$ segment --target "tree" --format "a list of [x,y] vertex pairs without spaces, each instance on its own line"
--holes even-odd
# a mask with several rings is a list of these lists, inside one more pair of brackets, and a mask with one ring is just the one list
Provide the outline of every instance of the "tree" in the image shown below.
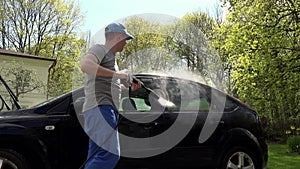
[[154,24],[140,17],[134,17],[129,19],[126,23],[126,27],[128,30],[135,38],[128,43],[125,47],[124,50],[120,56],[119,64],[121,68],[129,68],[135,73],[143,72],[164,71],[171,69],[172,65],[176,62],[176,58],[172,57],[170,53],[168,53],[164,47],[165,37],[161,29],[162,25],[158,24]]
[[[7,80],[6,82],[8,85],[13,91],[13,92],[17,99],[18,99],[23,95],[27,93],[29,93],[35,90],[39,90],[40,88],[44,88],[46,85],[46,83],[43,83],[38,77],[35,70],[28,68],[25,67],[24,63],[18,63],[14,60],[13,62],[0,65],[0,68],[1,76],[6,77],[11,80]],[[13,105],[15,104],[10,104]]]
[[136,17],[131,18],[126,23],[127,29],[136,37],[126,45],[120,57],[119,64],[121,68],[129,68],[135,72],[147,72],[156,71],[171,72],[177,70],[190,71],[201,76],[199,79],[203,80],[205,79],[207,83],[212,83],[223,89],[224,71],[222,67],[222,63],[216,51],[213,47],[210,41],[213,36],[213,27],[215,23],[213,19],[209,17],[204,13],[199,12],[195,12],[190,14],[185,15],[182,19],[174,20],[174,24],[152,23],[142,18]]
[[57,59],[57,63],[55,68],[50,71],[50,80],[49,95],[54,96],[61,94],[71,89],[73,71],[78,67],[77,62],[81,55],[81,51],[85,52],[85,41],[77,37],[77,31],[82,22],[83,17],[78,6],[75,1],[63,0],[8,0],[4,1],[1,1],[1,8],[6,10],[0,10],[1,15],[0,19],[0,23],[2,27],[0,34],[0,47],[5,49],[14,50],[18,52],[24,53]]
[[[292,119],[299,118],[300,114],[299,102],[300,94],[300,78],[299,74],[300,70],[300,45],[299,41],[300,37],[300,2],[293,0],[272,0],[268,1],[258,0],[242,0],[224,0],[223,3],[229,3],[229,14],[226,22],[221,28],[224,36],[222,48],[228,55],[233,66],[233,78],[235,82],[235,88],[237,91],[238,97],[251,105],[262,115],[266,116],[273,123],[283,124],[291,123]],[[287,127],[284,125],[277,125],[275,130],[282,132]]]
[[195,73],[200,75],[206,82],[214,85],[219,88],[223,90],[224,88],[223,82],[224,80],[224,69],[222,68],[223,64],[220,59],[217,52],[213,46],[211,41],[214,36],[213,34],[214,26],[216,22],[206,14],[202,12],[193,12],[186,15],[182,18],[175,24],[166,30],[169,38],[167,40],[167,45],[166,45],[168,49],[175,52],[178,57],[187,63],[187,69]]

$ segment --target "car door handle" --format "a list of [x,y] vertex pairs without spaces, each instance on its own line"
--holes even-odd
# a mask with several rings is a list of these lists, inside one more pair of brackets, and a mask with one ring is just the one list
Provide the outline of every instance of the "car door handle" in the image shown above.
[[55,126],[53,125],[47,125],[46,127],[45,125],[45,130],[50,131],[55,130]]

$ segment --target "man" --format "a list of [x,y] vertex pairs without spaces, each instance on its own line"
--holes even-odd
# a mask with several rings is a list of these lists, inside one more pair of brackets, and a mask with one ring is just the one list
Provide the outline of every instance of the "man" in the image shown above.
[[[120,157],[120,151],[117,127],[118,123],[118,112],[117,112],[120,100],[121,88],[120,80],[122,79],[128,81],[129,75],[127,71],[119,71],[118,66],[116,62],[115,55],[117,52],[121,52],[126,44],[126,40],[130,40],[134,37],[128,33],[123,25],[119,23],[110,23],[105,29],[105,36],[106,40],[104,45],[97,44],[90,48],[81,63],[81,70],[86,74],[85,81],[85,102],[83,108],[85,121],[84,124],[84,129],[90,138],[89,143],[88,160],[85,165],[85,169],[113,169],[116,165]],[[140,84],[132,84],[132,91],[141,86]]]

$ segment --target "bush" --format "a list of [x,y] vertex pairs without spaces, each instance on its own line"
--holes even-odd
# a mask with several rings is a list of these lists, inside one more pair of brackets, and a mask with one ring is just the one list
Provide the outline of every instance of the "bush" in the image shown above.
[[289,150],[289,151],[293,152],[297,152],[300,153],[300,135],[296,136],[292,136],[288,138],[287,142]]

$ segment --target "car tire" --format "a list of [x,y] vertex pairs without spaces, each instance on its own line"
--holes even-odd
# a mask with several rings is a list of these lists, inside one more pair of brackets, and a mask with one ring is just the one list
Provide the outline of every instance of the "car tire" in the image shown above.
[[3,169],[30,169],[29,165],[27,161],[24,156],[17,152],[13,150],[5,149],[0,149],[0,168]]
[[226,152],[222,159],[221,165],[220,165],[219,169],[231,169],[235,168],[242,169],[248,168],[246,169],[260,169],[258,163],[258,161],[255,155],[249,149],[242,147],[233,147]]

